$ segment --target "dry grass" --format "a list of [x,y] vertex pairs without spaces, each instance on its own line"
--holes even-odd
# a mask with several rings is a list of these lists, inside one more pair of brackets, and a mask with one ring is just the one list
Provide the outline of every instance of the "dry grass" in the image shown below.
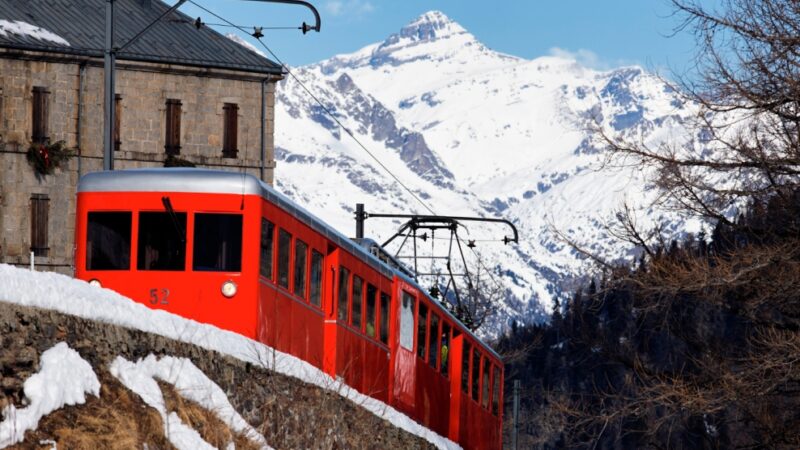
[[[106,371],[98,371],[101,384],[100,397],[88,396],[85,404],[62,408],[43,418],[35,431],[26,433],[24,442],[7,449],[51,449],[51,444],[39,443],[46,440],[55,441],[59,449],[80,450],[122,450],[147,448],[151,450],[170,450],[174,448],[165,436],[162,418],[156,410],[146,405],[137,395],[126,388]],[[196,403],[182,397],[173,385],[159,382],[168,411],[174,411],[184,423],[196,430],[209,443],[218,448],[225,448],[232,441],[239,450],[258,450],[258,446],[243,435],[235,433],[212,412]]]
[[173,385],[158,381],[164,395],[165,403],[168,411],[174,411],[186,425],[196,430],[206,442],[218,448],[225,448],[232,441],[237,449],[248,450],[260,450],[259,446],[240,433],[235,433],[224,423],[220,420],[216,413],[205,408],[194,402],[183,397]]
[[26,433],[25,441],[9,449],[49,449],[51,445],[40,445],[39,441],[48,440],[56,441],[59,449],[90,450],[109,450],[141,448],[146,444],[150,450],[174,449],[165,436],[162,420],[157,411],[145,405],[138,396],[127,389],[106,371],[98,371],[101,384],[100,398],[88,395],[86,404],[62,408],[43,418],[35,431]]

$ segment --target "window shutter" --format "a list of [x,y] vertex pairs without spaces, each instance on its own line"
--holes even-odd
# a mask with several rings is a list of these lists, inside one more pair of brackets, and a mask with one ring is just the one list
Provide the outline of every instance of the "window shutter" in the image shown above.
[[223,154],[223,157],[230,158],[236,158],[238,151],[238,105],[231,103],[225,103],[223,108],[224,112]]
[[114,135],[114,150],[119,152],[121,145],[121,117],[122,109],[121,102],[122,98],[120,94],[115,94],[115,112]]
[[48,227],[49,197],[45,194],[32,194],[31,201],[31,249],[35,256],[48,256],[49,249],[48,244]]
[[181,109],[182,103],[176,99],[168,99],[166,103],[166,122],[165,145],[165,150],[167,154],[176,155],[180,153],[180,131]]
[[48,128],[49,104],[48,100],[49,92],[45,87],[38,86],[33,88],[32,113],[32,139],[34,143],[46,143],[48,139]]

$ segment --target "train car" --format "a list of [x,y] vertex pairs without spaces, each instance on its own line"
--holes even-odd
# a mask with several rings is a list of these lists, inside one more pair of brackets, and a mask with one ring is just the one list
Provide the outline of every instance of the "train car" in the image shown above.
[[502,447],[503,364],[501,358],[468,330],[371,241],[349,239],[267,185],[250,175],[199,169],[142,169],[87,174],[79,181],[76,220],[75,277],[118,292],[148,306],[233,331],[300,358],[362,392],[395,407],[423,425],[469,449],[493,449]]

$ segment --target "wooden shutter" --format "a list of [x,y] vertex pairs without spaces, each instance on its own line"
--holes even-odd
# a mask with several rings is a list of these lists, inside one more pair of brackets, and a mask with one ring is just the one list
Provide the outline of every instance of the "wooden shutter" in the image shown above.
[[180,153],[180,133],[181,109],[182,103],[176,99],[168,99],[166,103],[166,123],[165,146],[165,150],[167,154],[176,155]]
[[48,226],[49,204],[49,197],[45,194],[32,194],[31,201],[31,251],[33,251],[35,256],[48,256],[49,249],[48,244]]
[[48,127],[49,105],[48,98],[50,92],[44,87],[37,86],[33,88],[32,113],[32,139],[34,143],[46,143],[48,139]]
[[121,102],[122,98],[120,94],[115,94],[115,104],[114,106],[115,110],[114,137],[114,150],[119,152],[121,145],[121,123],[122,107]]
[[223,154],[223,157],[230,158],[236,158],[238,151],[238,105],[233,103],[225,103],[223,108],[224,112]]

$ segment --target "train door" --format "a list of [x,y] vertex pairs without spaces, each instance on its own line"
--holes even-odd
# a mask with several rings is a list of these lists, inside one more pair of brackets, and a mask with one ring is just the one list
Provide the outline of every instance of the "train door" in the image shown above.
[[409,414],[413,414],[415,409],[416,371],[416,359],[414,343],[415,329],[415,313],[418,300],[412,287],[402,282],[398,282],[395,294],[396,302],[396,316],[395,323],[397,331],[396,335],[392,389],[393,399],[399,409]]
[[323,344],[324,348],[323,363],[323,371],[333,378],[337,376],[336,370],[337,358],[337,331],[336,308],[338,285],[337,281],[340,264],[340,249],[329,245],[325,259],[323,273],[323,296],[322,300],[324,323]]

